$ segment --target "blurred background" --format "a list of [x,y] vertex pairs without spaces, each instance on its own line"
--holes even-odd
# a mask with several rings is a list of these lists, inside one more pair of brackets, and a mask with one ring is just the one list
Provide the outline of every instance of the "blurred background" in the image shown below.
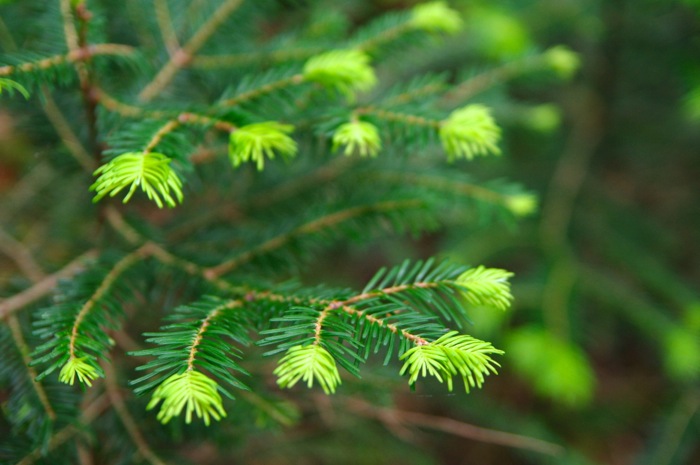
[[[277,404],[272,418],[256,417],[257,429],[236,422],[234,417],[247,418],[245,410],[233,413],[224,428],[242,433],[238,442],[218,445],[231,453],[219,463],[274,464],[421,464],[700,465],[700,111],[700,0],[453,0],[448,3],[463,13],[466,26],[460,35],[447,39],[440,52],[415,58],[427,70],[468,69],[477,76],[554,46],[565,45],[579,55],[579,69],[568,77],[534,72],[487,84],[471,100],[491,106],[504,131],[503,156],[481,159],[468,167],[477,179],[508,179],[520,183],[539,197],[539,212],[505,228],[501,222],[475,221],[466,229],[462,212],[454,212],[454,225],[423,238],[390,238],[370,246],[338,245],[304,279],[359,287],[381,266],[398,263],[406,257],[449,256],[459,262],[511,269],[515,306],[506,313],[475,309],[468,332],[505,350],[500,373],[472,394],[447,393],[442,385],[424,382],[411,392],[399,374],[381,368],[381,358],[357,380],[345,375],[342,392],[330,398],[298,387],[284,394],[290,401]],[[0,108],[0,197],[13,190],[13,201],[4,205],[3,216],[10,217],[23,192],[17,183],[32,145],[12,128],[16,123]],[[417,2],[392,0],[363,1],[337,1],[358,26],[384,12],[409,7]],[[182,456],[194,462],[212,460],[211,431],[204,429],[183,436]],[[45,227],[31,233],[45,241],[63,213],[54,208]],[[9,280],[11,270],[0,268],[0,279]],[[33,182],[41,182],[42,173],[36,169]],[[52,244],[60,258],[62,242]],[[71,231],[61,231],[56,237],[70,236]],[[76,208],[66,201],[61,208]]]
[[[346,426],[355,435],[338,450],[356,446],[369,451],[373,436],[380,451],[412,449],[404,463],[485,464],[597,464],[692,465],[700,461],[700,2],[664,0],[554,0],[486,1],[467,0],[449,2],[466,15],[465,32],[445,46],[443,56],[433,56],[430,66],[436,69],[463,66],[464,62],[483,64],[482,72],[548,47],[563,44],[580,54],[580,70],[566,82],[533,73],[487,88],[472,99],[492,106],[505,131],[503,158],[483,159],[469,167],[479,179],[506,178],[522,183],[539,196],[539,212],[508,229],[478,223],[471,229],[457,228],[397,247],[393,240],[367,251],[347,250],[349,260],[358,266],[341,277],[361,283],[377,264],[444,252],[462,262],[502,267],[514,271],[515,307],[504,315],[485,310],[474,313],[471,333],[506,350],[499,376],[491,378],[483,390],[467,395],[445,395],[438,386],[420,385],[417,394],[394,388],[397,414],[373,412],[353,404],[354,415],[377,420],[393,440],[376,437],[376,431]],[[504,438],[452,424],[447,418],[537,438],[564,446],[561,450],[533,442],[506,447],[490,444]],[[409,2],[375,2],[375,11],[403,7]],[[416,410],[434,415],[426,428],[426,418],[401,417]],[[400,463],[398,452],[395,460],[382,461],[370,457],[364,463]],[[387,248],[396,254],[386,258]]]

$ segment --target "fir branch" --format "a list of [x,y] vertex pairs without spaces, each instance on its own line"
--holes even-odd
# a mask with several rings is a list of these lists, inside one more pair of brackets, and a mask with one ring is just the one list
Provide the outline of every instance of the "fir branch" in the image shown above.
[[557,72],[564,77],[572,75],[579,66],[577,55],[564,47],[553,47],[539,54],[527,56],[518,60],[510,61],[482,73],[475,75],[451,88],[442,98],[443,104],[447,106],[456,106],[495,85],[501,84],[522,75],[545,68],[550,68]]
[[167,135],[172,132],[180,126],[180,121],[176,120],[170,120],[165,123],[155,132],[151,138],[144,147],[143,152],[145,154],[152,152],[155,148],[163,139]]
[[145,257],[145,249],[142,247],[124,257],[118,262],[115,265],[105,277],[100,285],[84,304],[76,314],[72,325],[70,329],[70,335],[68,341],[68,350],[70,359],[74,359],[79,358],[77,354],[79,350],[78,336],[80,333],[80,328],[84,321],[96,307],[98,303],[107,293],[121,275],[129,268],[140,261]]
[[228,273],[258,256],[278,249],[296,237],[308,235],[330,228],[339,224],[368,213],[380,213],[408,207],[415,207],[423,204],[422,200],[414,199],[405,200],[380,202],[374,205],[358,206],[335,212],[302,225],[289,232],[281,234],[266,241],[256,247],[218,265],[206,269],[205,274],[208,278],[216,278]]
[[37,373],[35,369],[30,365],[31,361],[31,351],[24,338],[19,321],[15,315],[10,315],[6,320],[13,340],[20,354],[30,382],[44,410],[51,421],[56,421],[56,413],[48,398],[47,394],[40,382],[36,381]]
[[491,344],[466,335],[461,335],[454,330],[445,334],[438,339],[427,344],[416,346],[402,354],[400,359],[405,361],[400,374],[409,373],[409,384],[414,384],[418,377],[434,376],[441,383],[446,380],[449,392],[453,389],[453,377],[458,375],[462,380],[467,394],[472,387],[481,387],[484,381],[484,377],[492,373],[496,374],[496,367],[500,365],[489,356],[493,354],[503,354],[503,351],[494,348]]
[[322,52],[327,49],[319,47],[305,47],[303,48],[285,48],[277,50],[265,51],[255,51],[246,53],[226,54],[209,56],[203,55],[199,55],[194,57],[191,63],[191,67],[205,69],[211,69],[230,68],[252,64],[259,62],[264,62],[272,65],[292,61],[305,59]]
[[87,171],[91,173],[95,170],[96,166],[95,160],[89,154],[76,134],[71,127],[68,121],[56,103],[53,97],[46,86],[41,86],[42,102],[42,106],[47,117],[66,147],[80,165]]
[[154,10],[156,19],[160,33],[168,53],[171,57],[176,54],[180,46],[172,21],[167,0],[154,0]]
[[[361,30],[356,35],[356,39],[363,38],[355,44],[355,48],[371,53],[382,46],[395,40],[405,34],[412,31],[413,27],[407,14],[401,12],[393,15],[386,15],[376,22],[379,24],[372,24]],[[391,26],[387,27],[390,22]]]
[[511,186],[505,186],[501,189],[497,186],[481,185],[463,178],[456,178],[452,172],[449,176],[442,176],[402,171],[396,172],[379,171],[370,175],[384,182],[390,182],[409,183],[415,186],[419,186],[450,193],[457,193],[482,202],[505,208],[514,215],[519,217],[531,215],[537,208],[537,199],[534,195],[516,190]]
[[[82,433],[83,429],[73,424],[64,427],[52,435],[48,444],[37,447],[19,461],[16,465],[32,465],[43,458],[47,452],[56,449],[76,435]],[[102,395],[81,409],[80,423],[84,425],[89,425],[95,421],[110,405],[106,395]]]
[[133,442],[136,446],[139,454],[152,465],[165,465],[164,461],[160,459],[153,449],[148,443],[143,433],[141,432],[137,423],[130,413],[120,391],[115,370],[109,363],[102,363],[101,365],[105,374],[105,389],[110,402],[116,413]]
[[276,92],[289,87],[299,85],[304,82],[304,76],[301,74],[294,74],[294,75],[271,82],[257,88],[252,89],[225,100],[218,102],[217,106],[226,107],[234,107],[271,93]]
[[40,380],[61,366],[58,380],[72,385],[77,377],[81,383],[90,385],[92,380],[103,374],[97,362],[97,357],[103,357],[112,343],[105,330],[118,325],[116,319],[123,310],[110,291],[119,286],[126,292],[122,278],[125,272],[147,257],[147,248],[142,247],[123,257],[101,275],[96,269],[91,273],[84,273],[72,283],[67,283],[62,286],[63,294],[54,305],[43,311],[41,320],[36,322],[37,329],[36,334],[49,340],[35,349],[32,365],[51,363],[36,379]]
[[177,72],[183,67],[189,64],[190,60],[216,31],[223,22],[241,5],[243,0],[225,0],[211,16],[182,47],[177,50],[148,84],[143,89],[139,94],[139,100],[146,102],[150,101],[163,91],[163,90],[172,80]]
[[91,45],[74,49],[65,54],[55,55],[30,62],[26,62],[15,65],[8,65],[0,66],[0,76],[8,76],[26,73],[31,73],[45,70],[66,64],[75,64],[87,61],[96,56],[127,56],[135,54],[135,49],[131,46],[119,44],[93,44]]
[[356,109],[354,114],[361,115],[367,114],[387,121],[400,123],[410,125],[426,127],[435,130],[439,130],[441,126],[441,122],[440,121],[427,118],[402,112],[385,110],[370,106],[369,106]]

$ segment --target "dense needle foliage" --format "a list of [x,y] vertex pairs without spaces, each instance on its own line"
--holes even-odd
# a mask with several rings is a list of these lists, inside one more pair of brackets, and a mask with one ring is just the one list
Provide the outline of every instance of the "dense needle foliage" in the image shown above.
[[[594,463],[595,459],[557,429],[545,410],[523,415],[487,400],[489,388],[517,405],[518,395],[505,389],[516,373],[539,397],[568,412],[585,410],[595,393],[595,371],[578,326],[568,320],[570,279],[594,288],[601,279],[596,269],[578,266],[550,220],[558,202],[547,197],[542,214],[544,259],[551,265],[541,308],[530,296],[541,283],[533,270],[543,257],[528,255],[528,267],[521,262],[539,198],[519,183],[540,184],[532,161],[549,153],[561,115],[555,105],[525,102],[554,92],[579,72],[580,55],[548,38],[537,47],[514,14],[527,19],[527,10],[478,2],[366,2],[246,0],[54,0],[46,2],[0,1],[0,101],[2,113],[27,134],[1,165],[11,186],[0,207],[0,247],[11,270],[2,274],[0,388],[1,463],[253,463],[414,463],[457,462],[448,449],[432,455],[415,442],[409,424],[505,446],[524,463]],[[663,330],[667,371],[687,389],[683,398],[692,403],[700,361],[691,357],[699,345],[688,292],[686,326],[649,309],[634,322],[648,332]],[[426,392],[444,400],[445,416],[417,414]],[[524,316],[511,316],[511,281],[522,287]],[[486,426],[522,434],[509,434],[456,422],[466,410]],[[627,288],[611,285],[595,294],[603,300]],[[503,179],[504,166],[518,166],[509,182]],[[510,318],[518,324],[502,333],[498,328]],[[692,116],[693,89],[686,99]]]

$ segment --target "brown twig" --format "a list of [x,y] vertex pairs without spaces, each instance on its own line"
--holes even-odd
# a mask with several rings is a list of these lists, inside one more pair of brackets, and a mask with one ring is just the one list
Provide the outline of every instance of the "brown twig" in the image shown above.
[[344,403],[352,411],[365,417],[376,419],[385,424],[393,426],[399,425],[426,428],[481,442],[514,448],[528,450],[552,456],[560,456],[566,451],[563,447],[557,444],[534,438],[477,426],[449,418],[421,413],[377,406],[357,399],[347,398]]
[[104,381],[107,395],[111,404],[130,437],[137,448],[139,454],[147,461],[153,465],[165,465],[165,462],[160,459],[150,446],[141,432],[136,422],[129,412],[121,394],[116,378],[116,374],[111,364],[106,362],[101,364],[105,374]]
[[28,248],[22,243],[0,228],[0,251],[14,261],[20,271],[24,274],[31,280],[35,282],[39,281],[45,277],[45,273],[34,259]]
[[4,320],[18,310],[46,296],[57,284],[59,280],[71,277],[81,271],[84,267],[86,261],[97,257],[97,250],[93,249],[85,253],[74,260],[60,270],[48,276],[29,288],[1,302],[0,303],[0,319]]
[[191,61],[193,57],[219,27],[239,6],[243,0],[226,0],[220,6],[211,16],[195,33],[184,46],[176,50],[167,62],[139,94],[139,99],[144,102],[148,102],[157,96],[172,80],[177,72]]

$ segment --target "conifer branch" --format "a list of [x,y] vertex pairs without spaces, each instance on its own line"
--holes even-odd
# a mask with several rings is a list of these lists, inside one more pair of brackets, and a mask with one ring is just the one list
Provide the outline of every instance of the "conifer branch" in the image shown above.
[[392,211],[398,209],[423,205],[423,201],[416,199],[392,201],[381,202],[371,205],[353,207],[332,213],[304,224],[289,232],[280,235],[266,241],[256,247],[218,265],[206,269],[205,275],[210,278],[216,278],[232,271],[243,264],[248,262],[258,256],[277,249],[296,237],[312,234],[321,230],[329,228],[367,213]]
[[429,96],[441,93],[449,88],[444,82],[432,82],[419,87],[408,89],[404,92],[398,94],[384,101],[383,104],[389,106],[406,104],[419,99],[422,97],[429,97]]
[[371,53],[385,44],[393,41],[405,34],[413,30],[413,26],[409,21],[405,21],[394,26],[383,30],[378,34],[372,37],[370,37],[356,45],[355,48],[367,52]]
[[563,47],[553,47],[539,54],[525,57],[519,60],[509,61],[497,67],[476,75],[458,84],[443,96],[442,103],[448,106],[456,106],[495,85],[501,84],[524,74],[548,67],[565,77],[572,75],[578,66],[578,59],[574,53]]
[[64,35],[68,49],[72,52],[79,48],[79,39],[77,30],[74,22],[73,11],[74,3],[70,0],[60,0],[60,9],[63,20],[63,25]]
[[89,60],[95,56],[119,56],[132,55],[135,51],[133,47],[127,45],[117,44],[95,44],[74,49],[65,54],[55,55],[32,62],[27,62],[16,65],[8,65],[0,66],[0,76],[10,76],[14,74],[27,73],[48,69],[65,64],[78,64]]
[[432,129],[439,130],[441,126],[441,122],[440,121],[401,112],[385,110],[374,107],[368,106],[355,110],[355,114],[359,115],[368,114],[387,121],[396,122],[411,125],[427,127]]
[[[38,461],[45,455],[47,451],[51,451],[59,447],[75,435],[83,432],[83,429],[73,424],[64,427],[51,436],[51,438],[47,444],[36,448],[19,461],[16,465],[32,465]],[[94,421],[109,407],[110,403],[104,394],[81,409],[80,423],[83,425],[89,425]]]
[[15,295],[0,302],[0,319],[4,320],[15,312],[42,298],[52,291],[60,280],[72,277],[84,269],[85,262],[96,258],[98,254],[97,250],[93,249],[85,253],[74,260],[60,270],[48,276],[31,287]]
[[422,186],[441,191],[459,193],[474,199],[506,208],[517,216],[526,216],[531,214],[537,209],[537,200],[533,195],[522,193],[508,194],[479,184],[432,175],[401,172],[397,173],[383,171],[375,174],[378,179],[399,182],[409,182],[413,185]]
[[177,50],[149,83],[143,89],[139,95],[139,100],[146,102],[150,101],[163,91],[166,86],[171,82],[175,75],[182,67],[187,66],[193,57],[225,20],[239,7],[243,0],[225,0],[211,16],[182,47]]
[[118,262],[115,265],[105,277],[101,284],[84,304],[75,316],[73,323],[70,330],[70,336],[68,342],[68,348],[70,359],[78,359],[76,342],[79,333],[80,327],[84,320],[95,307],[100,299],[105,295],[120,276],[128,269],[145,258],[147,250],[144,246],[125,256]]
[[164,43],[167,50],[171,57],[176,53],[180,46],[173,24],[168,5],[167,0],[154,0],[154,7],[156,20]]
[[167,135],[172,132],[180,126],[180,120],[170,120],[165,123],[161,128],[156,131],[152,137],[148,142],[144,148],[143,153],[146,154],[152,152],[155,148],[163,139]]
[[42,100],[42,106],[47,117],[66,147],[80,165],[87,171],[92,173],[96,167],[95,160],[91,157],[59,108],[46,86],[41,86]]
[[110,95],[97,86],[94,91],[97,100],[104,108],[108,110],[130,118],[145,118],[160,119],[172,116],[169,112],[161,111],[147,110],[138,106],[128,104],[120,101]]
[[234,309],[242,306],[243,302],[239,300],[232,300],[212,309],[201,322],[192,342],[188,349],[187,366],[186,370],[191,371],[194,369],[195,361],[199,346],[205,333],[213,320],[217,318],[223,311]]
[[23,365],[26,369],[29,381],[49,419],[54,422],[56,418],[56,413],[50,402],[46,392],[40,382],[36,381],[38,375],[35,369],[30,365],[31,361],[31,351],[24,338],[19,321],[15,315],[10,315],[6,320],[7,324],[9,328],[14,342],[22,358]]
[[419,336],[412,334],[408,331],[403,329],[399,329],[395,324],[387,323],[382,319],[358,309],[353,305],[362,301],[404,292],[408,290],[417,288],[424,289],[434,288],[443,284],[439,282],[415,282],[415,283],[399,285],[369,292],[362,293],[349,298],[343,301],[334,301],[330,303],[320,312],[315,324],[314,340],[314,344],[320,343],[322,336],[323,323],[330,313],[339,309],[347,314],[357,318],[363,318],[371,324],[375,324],[381,327],[385,327],[395,334],[402,336],[416,345],[423,345],[428,344],[427,340]]
[[222,101],[218,103],[218,106],[227,107],[237,106],[245,102],[259,98],[263,95],[278,91],[287,87],[298,85],[304,82],[304,76],[301,74],[296,74],[291,76],[269,83],[258,88],[240,94],[228,99]]
[[[122,102],[110,95],[102,89],[96,88],[95,93],[97,99],[101,105],[108,110],[130,118],[170,119],[170,121],[166,122],[162,133],[157,134],[159,140],[157,140],[153,147],[164,137],[170,132],[174,131],[180,125],[189,124],[203,126],[210,126],[222,131],[229,133],[237,129],[235,125],[227,121],[210,116],[191,112],[185,112],[154,110],[147,109]],[[155,141],[152,138],[150,142]]]
[[266,52],[254,52],[233,54],[211,55],[213,56],[199,55],[195,56],[191,62],[191,66],[203,69],[211,69],[230,68],[238,66],[242,66],[258,62],[263,62],[273,64],[281,63],[287,61],[305,59],[322,52],[327,49],[319,47],[305,47],[300,49],[288,48]]
[[130,413],[120,391],[117,381],[116,373],[110,363],[101,363],[102,367],[105,373],[105,387],[106,393],[113,408],[133,442],[141,456],[152,465],[165,465],[164,461],[158,457],[146,440],[144,435],[140,430],[136,421]]

